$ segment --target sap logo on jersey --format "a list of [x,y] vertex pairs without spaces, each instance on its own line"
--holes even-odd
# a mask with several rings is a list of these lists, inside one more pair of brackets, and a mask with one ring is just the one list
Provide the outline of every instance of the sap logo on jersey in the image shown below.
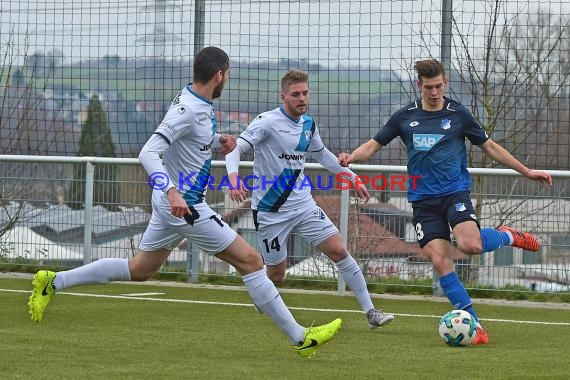
[[420,151],[428,151],[444,137],[444,135],[434,134],[413,134],[413,139],[414,149]]

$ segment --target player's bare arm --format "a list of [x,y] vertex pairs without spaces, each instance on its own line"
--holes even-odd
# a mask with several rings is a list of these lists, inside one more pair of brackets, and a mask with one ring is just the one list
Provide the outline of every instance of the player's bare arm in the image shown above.
[[227,175],[231,185],[229,192],[230,199],[236,202],[240,203],[245,201],[247,194],[247,190],[239,178],[239,174],[237,172],[233,172]]
[[367,142],[363,144],[356,149],[350,154],[346,153],[341,153],[338,158],[340,165],[346,167],[352,163],[356,163],[370,160],[381,148],[383,146],[376,141],[377,140],[372,139]]
[[492,140],[490,139],[479,146],[489,157],[505,166],[510,168],[520,173],[529,179],[538,181],[544,184],[552,185],[552,178],[549,173],[542,171],[530,169],[523,164],[514,157],[504,148]]
[[240,156],[242,152],[247,152],[251,145],[241,138],[239,141],[234,143],[234,148],[225,156],[226,164],[226,168],[231,187],[230,187],[229,192],[230,200],[240,203],[246,200],[247,190],[240,179],[238,169],[239,171]]

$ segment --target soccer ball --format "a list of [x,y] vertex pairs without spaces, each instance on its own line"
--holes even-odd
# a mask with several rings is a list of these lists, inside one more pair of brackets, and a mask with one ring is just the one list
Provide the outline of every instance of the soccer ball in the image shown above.
[[462,346],[466,346],[470,345],[475,337],[477,325],[475,318],[469,313],[463,310],[452,310],[444,315],[440,320],[438,329],[440,337],[447,345],[455,347]]

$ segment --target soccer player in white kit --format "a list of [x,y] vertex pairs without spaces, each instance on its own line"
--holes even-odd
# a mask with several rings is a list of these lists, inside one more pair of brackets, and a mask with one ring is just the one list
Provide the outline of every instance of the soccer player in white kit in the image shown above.
[[[258,115],[240,135],[237,141],[237,148],[226,156],[226,165],[231,186],[230,199],[239,202],[245,200],[248,186],[253,189],[251,206],[253,210],[259,245],[270,279],[277,284],[284,280],[287,263],[287,243],[291,233],[296,232],[313,245],[317,247],[336,264],[343,279],[352,291],[367,316],[369,328],[376,328],[392,322],[394,316],[375,308],[370,297],[362,271],[345,246],[337,228],[315,202],[311,194],[311,184],[303,174],[306,156],[310,154],[323,166],[333,173],[349,172],[354,183],[356,175],[350,170],[340,166],[336,157],[323,144],[315,121],[306,113],[309,102],[308,74],[300,70],[289,70],[281,80],[281,94],[282,106]],[[241,183],[238,173],[241,152],[245,153],[254,149],[253,178],[258,179],[257,184]],[[370,196],[365,186],[357,181],[355,186],[356,194],[367,201]]]
[[139,159],[151,178],[161,177],[161,182],[154,185],[152,196],[152,216],[136,254],[131,260],[124,258],[104,258],[75,269],[56,273],[45,270],[39,271],[33,278],[34,289],[28,303],[31,319],[40,322],[47,306],[57,291],[78,285],[106,283],[119,280],[145,281],[152,277],[164,263],[172,250],[183,238],[187,238],[207,253],[225,261],[235,267],[242,276],[244,284],[255,303],[288,337],[301,357],[310,357],[334,336],[341,326],[340,318],[321,326],[306,328],[298,324],[268,277],[258,252],[225,223],[220,216],[210,208],[204,199],[210,171],[212,148],[221,147],[224,154],[235,148],[235,138],[216,134],[217,127],[212,100],[220,96],[229,76],[229,58],[223,50],[215,47],[207,47],[198,52],[194,62],[194,81],[182,89],[174,99],[162,122],[140,152]]

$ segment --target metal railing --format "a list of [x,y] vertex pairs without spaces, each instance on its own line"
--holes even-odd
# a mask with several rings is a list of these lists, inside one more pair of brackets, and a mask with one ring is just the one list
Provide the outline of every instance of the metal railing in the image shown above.
[[[137,159],[115,158],[0,155],[1,200],[0,231],[0,259],[34,263],[57,262],[72,266],[88,263],[96,259],[115,255],[130,256],[136,251],[136,235],[142,233],[150,215],[150,189],[146,181],[146,174]],[[494,288],[515,287],[554,292],[567,292],[570,281],[570,200],[567,194],[570,171],[550,171],[555,181],[554,187],[545,187],[522,178],[518,173],[508,169],[475,169],[469,169],[474,179],[472,196],[482,226],[492,227],[505,224],[532,231],[541,238],[543,245],[539,253],[527,253],[511,248],[468,258],[458,253],[458,272],[465,274],[463,280],[469,286]],[[406,191],[396,180],[408,173],[405,166],[353,165],[351,170],[372,180],[368,186],[373,197],[370,205],[360,204],[346,188],[341,190],[337,183],[333,188],[312,191],[315,199],[338,227],[344,241],[361,266],[369,282],[389,285],[410,279],[417,286],[431,286],[428,280],[419,285],[412,280],[437,278],[428,260],[417,260],[418,247],[411,221],[411,209],[405,198]],[[343,294],[345,286],[329,262],[323,266],[320,254],[297,239],[292,238],[289,276],[319,280],[337,280],[339,293]],[[198,274],[213,273],[236,275],[232,268],[193,250],[189,243],[173,254],[172,263],[183,267],[190,281],[198,281]],[[222,191],[209,191],[207,198],[213,208],[218,208],[223,215],[236,214],[239,222],[232,221],[232,226],[253,245],[257,246],[248,210],[231,203]],[[124,169],[115,181],[120,204],[101,206],[103,203],[95,190],[103,180],[94,177],[96,166],[112,166]],[[74,181],[84,181],[85,189],[83,203],[68,208],[66,196],[57,196],[55,188],[64,187]],[[319,164],[307,163],[306,175],[330,176]],[[225,166],[223,161],[212,161],[212,170],[224,176]],[[73,165],[84,165],[84,179],[73,178]],[[244,173],[252,168],[252,162],[241,162]],[[24,228],[30,235],[14,233]],[[125,239],[124,247],[113,243]],[[293,271],[304,263],[304,271]],[[395,186],[386,186],[392,179]],[[18,245],[26,245],[19,252]],[[139,176],[131,177],[136,170]]]

